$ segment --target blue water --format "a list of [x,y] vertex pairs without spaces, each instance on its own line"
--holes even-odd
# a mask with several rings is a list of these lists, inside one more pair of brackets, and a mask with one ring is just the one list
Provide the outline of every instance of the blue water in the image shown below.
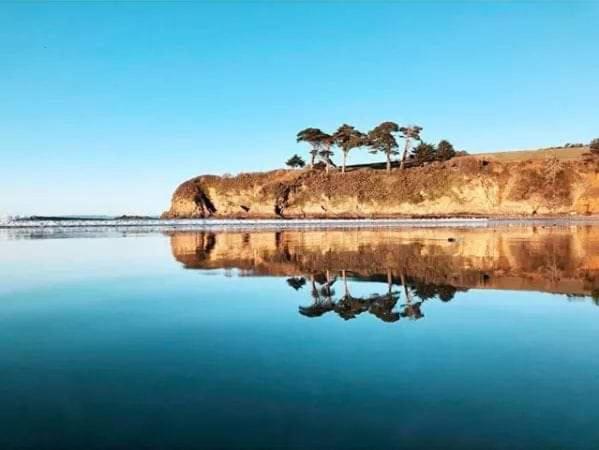
[[[599,449],[599,308],[590,299],[523,290],[471,289],[457,292],[448,303],[433,297],[422,305],[422,319],[385,322],[366,312],[349,321],[332,312],[312,318],[299,314],[298,307],[312,304],[308,285],[292,290],[283,276],[249,276],[232,267],[209,270],[187,270],[171,253],[169,236],[151,233],[146,236],[0,240],[0,449],[560,449]],[[388,287],[379,281],[352,280],[352,294],[385,293]]]

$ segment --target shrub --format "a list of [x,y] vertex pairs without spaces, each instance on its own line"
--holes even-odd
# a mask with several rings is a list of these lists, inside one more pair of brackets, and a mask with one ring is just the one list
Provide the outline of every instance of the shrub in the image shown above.
[[453,146],[449,141],[445,140],[441,140],[437,146],[437,150],[436,154],[437,160],[441,161],[445,161],[450,159],[456,156],[456,152]]
[[591,141],[589,146],[591,150],[591,152],[595,153],[599,153],[599,138],[596,138]]
[[421,142],[412,152],[412,158],[420,164],[433,161],[437,159],[437,151],[433,145]]
[[292,168],[303,168],[305,165],[305,161],[301,157],[296,154],[294,154],[288,161],[287,159],[286,165]]

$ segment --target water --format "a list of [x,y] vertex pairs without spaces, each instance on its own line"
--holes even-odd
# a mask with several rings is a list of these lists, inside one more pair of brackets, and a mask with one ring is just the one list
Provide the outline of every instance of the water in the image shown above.
[[599,226],[544,227],[515,226],[487,229],[286,230],[282,231],[123,233],[0,234],[0,449],[412,449],[599,449],[599,306]]

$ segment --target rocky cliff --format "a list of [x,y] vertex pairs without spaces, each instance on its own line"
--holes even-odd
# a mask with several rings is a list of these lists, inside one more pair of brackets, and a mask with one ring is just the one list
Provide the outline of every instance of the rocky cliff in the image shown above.
[[584,215],[599,214],[599,164],[597,159],[562,160],[554,158],[518,161],[503,161],[491,158],[471,157],[461,157],[442,163],[434,163],[427,166],[393,171],[388,174],[384,171],[369,169],[350,170],[345,174],[334,172],[329,174],[316,170],[279,170],[270,172],[241,174],[233,177],[205,175],[186,181],[178,187],[172,197],[170,209],[163,214],[164,218],[372,218],[411,216],[471,216]]

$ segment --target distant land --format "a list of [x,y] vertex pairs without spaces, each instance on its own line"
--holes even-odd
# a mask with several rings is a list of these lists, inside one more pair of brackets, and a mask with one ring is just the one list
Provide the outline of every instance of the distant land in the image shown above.
[[90,221],[112,221],[117,220],[121,221],[126,220],[154,220],[160,218],[157,216],[121,215],[117,216],[103,215],[49,215],[47,216],[37,215],[31,216],[22,216],[11,218],[12,220],[17,222],[32,221],[59,221],[63,222]]
[[326,172],[322,166],[307,168],[241,174],[234,176],[202,175],[182,183],[173,194],[170,208],[162,214],[161,218],[250,218],[254,219],[291,218],[372,218],[481,216],[488,217],[519,217],[592,215],[599,214],[599,156],[586,146],[492,153],[457,156],[449,160],[407,165],[402,171],[394,161],[389,171],[384,171],[385,164],[347,165],[346,174],[337,169]]

